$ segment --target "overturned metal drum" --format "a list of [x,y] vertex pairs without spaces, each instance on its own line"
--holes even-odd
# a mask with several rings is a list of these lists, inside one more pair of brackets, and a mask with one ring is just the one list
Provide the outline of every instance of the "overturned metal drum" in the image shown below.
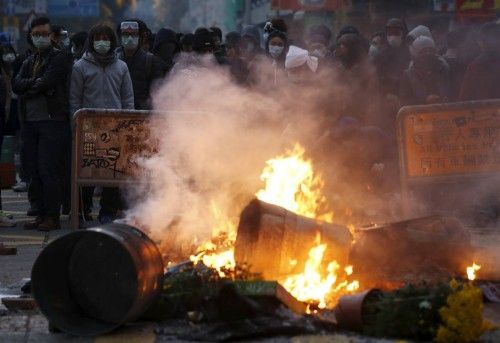
[[34,265],[32,272],[32,284],[34,296],[41,310],[47,317],[51,325],[67,333],[80,336],[93,336],[108,332],[127,322],[137,319],[153,304],[161,292],[164,271],[164,267],[161,255],[153,241],[140,231],[128,225],[115,223],[98,227],[74,232],[57,239],[51,243],[41,252]]
[[319,234],[322,243],[326,243],[328,247],[324,261],[335,260],[342,264],[346,264],[352,240],[352,235],[347,227],[319,221],[298,215],[281,207],[263,202],[255,199],[242,211],[235,246],[235,257],[237,264],[246,264],[250,266],[252,272],[259,273],[266,279],[277,279],[303,269],[310,248],[316,244],[316,240]]

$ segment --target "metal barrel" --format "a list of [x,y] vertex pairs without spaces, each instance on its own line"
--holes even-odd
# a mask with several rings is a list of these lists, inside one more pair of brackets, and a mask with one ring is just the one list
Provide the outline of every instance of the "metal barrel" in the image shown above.
[[34,264],[31,277],[34,297],[42,311],[52,325],[66,333],[79,336],[94,336],[109,332],[123,324],[139,318],[156,300],[162,290],[164,267],[161,255],[155,244],[147,235],[133,227],[123,224],[115,223],[71,233],[57,239],[43,249]]
[[[278,206],[255,199],[248,204],[241,214],[235,246],[235,259],[238,264],[247,264],[253,272],[261,274],[266,279],[278,279],[283,276],[292,274],[303,269],[304,264],[308,257],[308,252],[316,243],[317,235],[320,235],[322,243],[326,243],[328,247],[324,257],[325,261],[335,260],[342,264],[347,263],[348,251],[352,242],[352,235],[347,227],[319,221],[296,214]],[[293,259],[296,264],[290,264]]]

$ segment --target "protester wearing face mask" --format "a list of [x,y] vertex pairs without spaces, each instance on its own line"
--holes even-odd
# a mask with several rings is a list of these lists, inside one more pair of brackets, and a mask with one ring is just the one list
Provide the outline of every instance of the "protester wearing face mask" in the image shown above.
[[65,146],[70,144],[70,133],[67,92],[67,78],[71,71],[71,60],[68,54],[54,48],[51,43],[51,27],[49,19],[42,17],[33,20],[31,24],[31,35],[34,53],[26,58],[13,83],[13,90],[22,100],[21,116],[23,121],[22,130],[22,136],[28,172],[31,179],[32,187],[36,187],[38,215],[36,220],[25,225],[25,229],[36,229],[47,231],[60,228],[60,211],[62,202],[60,169],[63,164],[63,150]]
[[[74,64],[71,76],[70,93],[70,108],[72,114],[82,108],[127,109],[134,109],[134,93],[131,78],[126,63],[119,59],[116,53],[117,39],[112,29],[104,25],[97,25],[90,30],[83,57]],[[98,219],[102,223],[110,222],[116,218],[118,210],[122,206],[118,190],[113,188],[104,188],[101,200],[101,208]],[[82,192],[83,204],[83,217],[88,218],[91,211],[93,188],[85,187]]]
[[385,33],[386,32],[380,31],[372,35],[370,42],[370,44],[368,54],[370,61],[375,62],[380,54],[388,47],[388,45]]
[[317,57],[320,61],[329,55],[330,51],[329,49],[330,41],[332,34],[329,28],[321,24],[322,25],[317,25],[310,28],[307,41],[308,46],[308,50],[311,55]]
[[287,35],[283,32],[276,30],[269,33],[268,38],[265,45],[266,51],[272,62],[272,82],[273,86],[279,85],[280,81],[286,79],[286,75],[284,72],[284,67],[285,63],[286,55],[288,51],[288,42]]
[[410,62],[410,56],[408,46],[406,45],[405,38],[407,34],[407,29],[406,25],[401,19],[393,18],[387,22],[385,31],[389,47],[380,53],[378,58],[374,61],[377,71],[378,77],[382,92],[384,94],[389,98],[396,98],[399,93],[399,87],[402,76],[404,72],[408,67]]
[[142,48],[140,39],[144,34],[145,27],[141,27],[140,22],[135,20],[128,20],[121,23],[118,30],[118,36],[120,40],[121,46],[117,51],[118,56],[121,60],[125,61],[128,67],[132,81],[134,93],[135,108],[139,110],[151,110],[151,93],[153,84],[163,78],[168,68],[166,64],[158,57],[147,51]]
[[430,38],[426,36],[420,36],[414,40],[410,47],[411,54],[413,63],[405,72],[401,82],[401,88],[400,97],[402,105],[417,105],[448,102],[450,95],[450,77],[449,68],[445,60],[437,55],[434,41]]

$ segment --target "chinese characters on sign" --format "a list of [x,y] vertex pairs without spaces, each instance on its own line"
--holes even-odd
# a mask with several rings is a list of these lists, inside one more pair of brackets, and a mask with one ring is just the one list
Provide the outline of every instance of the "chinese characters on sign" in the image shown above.
[[480,173],[500,172],[500,110],[490,108],[475,110],[465,110],[442,112],[431,112],[411,115],[406,117],[404,121],[407,173],[409,177]]

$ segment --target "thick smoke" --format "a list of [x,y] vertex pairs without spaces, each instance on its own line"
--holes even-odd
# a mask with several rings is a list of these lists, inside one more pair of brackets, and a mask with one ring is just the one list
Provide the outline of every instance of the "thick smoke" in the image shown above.
[[[227,69],[205,60],[200,66],[177,70],[154,95],[154,109],[159,112],[153,119],[154,134],[160,141],[158,154],[142,162],[147,172],[143,185],[129,194],[133,205],[127,217],[158,240],[203,240],[210,237],[213,229],[220,226],[219,219],[227,216],[236,226],[240,212],[263,184],[259,178],[266,161],[283,153],[297,142],[304,146],[316,169],[321,171],[326,182],[326,197],[333,202],[343,202],[338,207],[342,212],[349,207],[348,203],[359,203],[360,199],[369,199],[364,185],[347,179],[351,167],[356,165],[356,147],[343,146],[338,132],[332,131],[332,125],[342,114],[342,103],[336,99],[344,98],[349,89],[339,87],[334,75],[311,75],[311,79],[301,83],[289,83],[283,74],[283,82],[275,86],[269,80],[268,61],[255,71],[259,81],[252,87],[244,87],[235,83]],[[352,162],[344,167],[344,159]],[[346,215],[339,212],[339,218]]]

